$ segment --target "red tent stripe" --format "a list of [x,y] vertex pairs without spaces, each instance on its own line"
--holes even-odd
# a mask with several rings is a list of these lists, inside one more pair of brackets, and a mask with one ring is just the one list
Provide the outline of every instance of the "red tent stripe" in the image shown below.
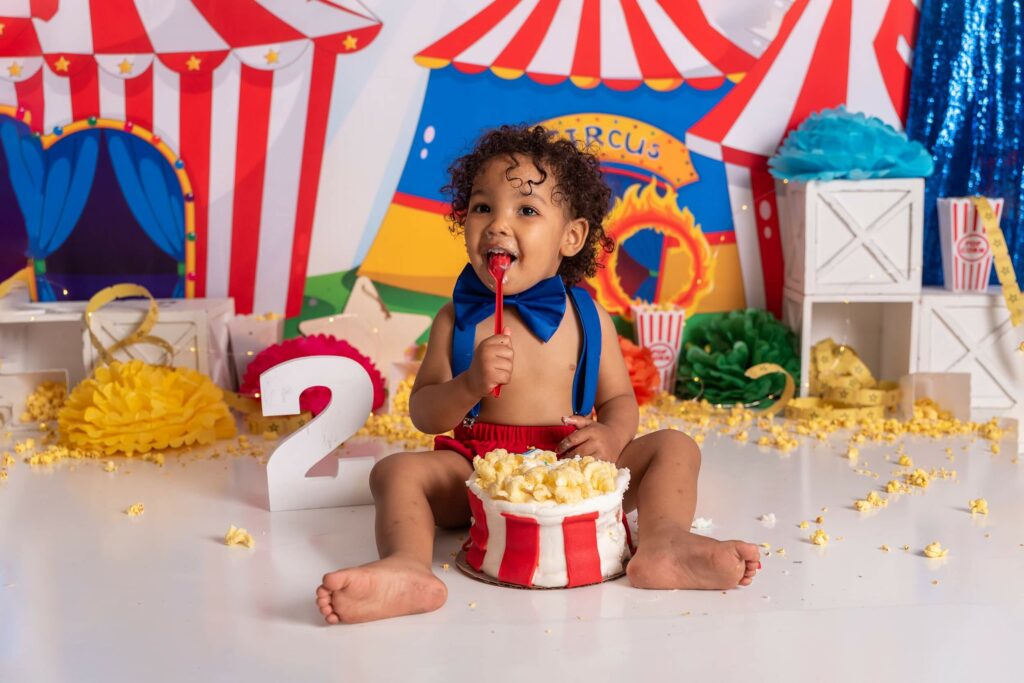
[[659,4],[676,26],[685,36],[689,42],[717,68],[724,73],[743,73],[749,71],[757,60],[751,55],[739,48],[714,28],[706,18],[698,0],[659,0]]
[[425,57],[437,59],[452,60],[487,33],[504,18],[519,4],[520,0],[496,0],[473,17],[419,53],[416,57]]
[[135,0],[89,0],[93,49],[96,54],[152,53],[153,49],[146,30],[137,12]]
[[18,106],[24,108],[31,116],[30,128],[34,131],[42,132],[44,117],[43,70],[41,67],[33,76],[15,84]]
[[85,65],[71,73],[69,78],[72,112],[73,119],[77,120],[86,119],[99,114],[99,84],[97,71],[98,67],[94,59],[88,58]]
[[796,0],[785,15],[777,36],[739,84],[725,96],[715,108],[689,130],[688,135],[718,143],[722,142],[746,107],[749,100],[757,90],[811,0]]
[[243,314],[252,312],[259,240],[267,145],[274,72],[255,68],[243,64],[241,68],[239,102],[238,129],[233,207],[229,295],[235,298],[237,312]]
[[786,127],[787,133],[796,127],[813,112],[826,108],[836,107],[846,102],[849,59],[850,53],[850,28],[852,17],[852,0],[834,0],[818,38],[810,65]]
[[493,66],[514,69],[525,70],[533,58],[547,34],[556,11],[560,0],[541,0],[516,34],[502,52],[494,61]]
[[637,58],[641,73],[644,78],[681,78],[682,76],[662,48],[647,19],[636,0],[621,0],[621,4],[635,54]]
[[600,33],[600,0],[584,0],[581,16],[576,49],[571,70],[571,75],[597,78],[601,76]]
[[[784,282],[784,272],[778,215],[778,208],[774,186],[774,180],[768,172],[766,163],[759,167],[751,168],[750,173],[753,202],[751,209],[755,211],[756,222],[763,274],[766,309],[782,319],[782,297]],[[762,219],[758,209],[761,201],[768,201],[770,208],[769,219]]]
[[887,91],[901,121],[906,122],[908,104],[911,69],[897,49],[899,35],[903,35],[911,49],[915,45],[919,11],[912,0],[893,0],[889,5],[874,41],[873,46]]
[[296,317],[301,311],[313,225],[331,97],[331,87],[334,80],[336,56],[333,52],[315,43],[310,79],[310,84],[301,164],[292,252],[292,257],[285,312],[286,317]]
[[12,56],[17,57],[42,55],[42,50],[37,35],[30,19],[23,17],[8,17],[0,15],[5,26],[4,31],[0,38],[0,56]]
[[540,529],[537,519],[517,516],[506,512],[501,514],[505,518],[506,534],[505,549],[498,573],[499,580],[520,585],[533,586],[532,580],[538,564],[540,548]]
[[562,524],[564,550],[567,568],[568,588],[602,582],[601,563],[597,542],[596,520],[598,516],[597,510],[589,513],[566,517]]
[[192,186],[195,210],[195,294],[199,297],[205,296],[207,272],[207,235],[209,207],[210,123],[212,108],[212,72],[200,73],[180,79],[179,117],[180,121],[181,155]]
[[153,129],[153,68],[152,66],[136,77],[125,80],[125,112],[126,120],[151,130]]
[[307,37],[252,0],[192,0],[193,4],[217,33],[232,47],[244,47],[297,40]]

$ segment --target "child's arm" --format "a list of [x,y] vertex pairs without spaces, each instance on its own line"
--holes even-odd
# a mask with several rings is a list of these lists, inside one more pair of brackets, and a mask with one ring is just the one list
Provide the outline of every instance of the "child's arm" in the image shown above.
[[590,455],[598,459],[616,462],[622,450],[635,436],[639,421],[638,406],[618,340],[618,335],[610,316],[601,306],[597,305],[602,330],[602,346],[595,403],[596,421],[584,416],[572,416],[563,418],[564,423],[576,425],[579,429],[564,439],[560,447],[560,452],[568,451],[572,454]]
[[470,368],[453,379],[451,372],[451,345],[454,322],[453,308],[450,302],[439,311],[432,326],[426,352],[410,396],[410,416],[417,429],[429,434],[443,433],[455,427],[479,400],[491,392],[495,386],[509,383],[512,371],[513,352],[507,327],[504,334],[492,336],[482,341],[476,348]]

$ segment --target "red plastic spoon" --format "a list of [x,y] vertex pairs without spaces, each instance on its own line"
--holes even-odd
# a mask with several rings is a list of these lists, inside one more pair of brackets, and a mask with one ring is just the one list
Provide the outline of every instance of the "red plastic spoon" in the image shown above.
[[[501,334],[504,328],[503,321],[503,282],[505,274],[511,263],[511,258],[509,254],[503,253],[497,253],[489,255],[488,268],[489,272],[495,280],[496,285],[495,324],[495,334]],[[494,388],[492,393],[494,397],[499,397],[501,386],[499,385]]]

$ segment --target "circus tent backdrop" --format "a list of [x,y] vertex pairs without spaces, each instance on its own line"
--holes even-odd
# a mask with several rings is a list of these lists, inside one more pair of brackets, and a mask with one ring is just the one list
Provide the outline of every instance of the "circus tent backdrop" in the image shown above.
[[[481,129],[506,122],[545,122],[585,142],[596,139],[606,153],[616,124],[587,115],[606,113],[630,126],[649,127],[678,142],[685,155],[674,160],[695,174],[681,185],[655,173],[660,192],[675,191],[679,209],[689,211],[711,250],[713,289],[704,293],[698,310],[713,311],[748,305],[778,310],[781,302],[782,271],[773,185],[763,165],[787,132],[813,111],[842,103],[897,124],[903,119],[917,11],[911,0],[796,0],[787,11],[775,37],[762,54],[750,54],[722,35],[695,1],[667,2],[628,0],[496,0],[417,54],[417,63],[433,69],[413,144],[393,200],[359,272],[387,284],[445,296],[464,258],[457,241],[444,241],[444,202],[437,189],[445,182],[444,168]],[[667,301],[673,292],[684,300],[699,278],[694,255],[665,235],[664,226],[652,226],[619,249],[611,288],[630,297]],[[624,162],[602,154],[607,177],[619,195],[653,173],[636,155]],[[591,281],[600,299],[602,283]]]
[[157,2],[153,0],[93,0],[89,3],[65,0],[6,0],[0,13],[0,105],[16,106],[16,116],[44,135],[74,122],[99,118],[125,122],[150,130],[179,156],[193,191],[184,198],[194,204],[195,268],[186,275],[196,296],[233,296],[239,312],[273,310],[295,315],[300,309],[337,56],[365,48],[380,31],[381,22],[356,0],[299,2],[288,0],[193,0],[189,2]]
[[[417,54],[417,63],[433,69],[411,149],[396,194],[359,272],[385,284],[445,296],[465,259],[464,247],[448,236],[443,214],[447,210],[439,189],[445,182],[445,167],[485,128],[508,122],[546,123],[569,137],[597,145],[605,176],[621,198],[633,187],[636,195],[652,181],[659,197],[670,196],[677,200],[656,222],[621,233],[619,259],[611,283],[591,282],[602,302],[621,313],[623,302],[636,297],[692,304],[703,298],[703,310],[721,310],[745,304],[722,164],[690,155],[682,141],[685,131],[710,110],[757,58],[734,45],[709,22],[697,1],[665,3],[624,0],[496,0]],[[719,286],[711,289],[699,273],[712,266]],[[657,276],[669,270],[682,275],[673,283]]]
[[783,272],[778,218],[773,179],[767,174],[767,162],[787,133],[813,112],[845,104],[849,110],[870,113],[901,129],[906,119],[911,57],[919,14],[914,0],[798,0],[791,6],[775,39],[739,85],[685,135],[692,152],[722,161],[726,168],[746,291],[750,305],[781,311]]

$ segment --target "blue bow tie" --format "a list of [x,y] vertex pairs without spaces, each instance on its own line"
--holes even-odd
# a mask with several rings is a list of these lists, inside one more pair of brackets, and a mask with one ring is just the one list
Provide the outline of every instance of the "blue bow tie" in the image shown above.
[[[516,307],[520,316],[534,334],[546,343],[557,329],[564,315],[566,303],[566,291],[561,276],[555,275],[518,294],[504,296],[504,305]],[[456,326],[462,328],[477,324],[494,313],[496,295],[482,283],[471,266],[467,264],[457,281],[453,293]]]

